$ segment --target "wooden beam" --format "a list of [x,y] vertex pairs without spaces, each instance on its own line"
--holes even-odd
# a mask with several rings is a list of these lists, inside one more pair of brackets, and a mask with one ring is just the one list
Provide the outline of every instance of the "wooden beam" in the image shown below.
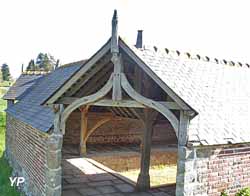
[[134,76],[135,84],[135,90],[139,93],[141,94],[142,92],[142,78],[143,80],[142,74],[142,70],[139,68],[141,67],[135,66],[135,76],[134,74],[135,78]]
[[105,65],[110,61],[111,57],[109,56],[105,58],[104,57],[103,61],[102,61],[94,66],[92,69],[88,70],[88,73],[85,74],[85,77],[82,77],[79,82],[77,82],[75,86],[70,91],[66,92],[66,96],[71,96],[73,95],[83,86],[94,76],[96,76],[97,73],[102,69],[106,70],[108,66],[102,67]]
[[122,100],[122,96],[121,83],[121,76],[122,62],[122,58],[120,54],[118,57],[118,54],[113,54],[111,61],[113,62],[114,66],[114,74],[113,87],[112,96],[112,100],[117,101]]
[[105,83],[108,79],[110,76],[106,73],[109,72],[112,68],[112,66],[109,66],[112,64],[108,64],[103,70],[95,75],[94,78],[91,79],[91,81],[89,81],[88,85],[85,86],[87,87],[84,87],[82,92],[77,93],[77,96],[81,97],[81,96],[89,94],[91,94],[97,90],[99,90],[101,87],[101,85],[105,84]]
[[87,106],[80,108],[81,114],[81,124],[80,141],[80,156],[82,156],[86,155],[87,151],[86,145],[86,141],[88,126],[88,111],[89,107],[87,104]]
[[144,108],[145,106],[140,103],[136,102],[138,101],[131,100],[127,100],[115,101],[107,99],[102,99],[98,101],[92,104],[96,106],[100,106],[117,107],[130,107],[135,108],[133,107],[138,108]]
[[73,111],[81,106],[88,105],[102,98],[106,95],[108,94],[108,93],[112,88],[113,79],[113,75],[112,73],[108,81],[99,91],[94,94],[78,99],[73,102],[63,111],[61,121],[62,125],[65,124],[66,120],[72,111]]
[[82,66],[80,70],[75,73],[70,79],[70,80],[65,83],[53,96],[47,99],[43,104],[47,104],[49,105],[54,103],[58,98],[62,96],[62,94],[74,84],[77,80],[93,66],[94,66],[96,62],[108,53],[110,49],[110,45],[111,41],[110,38],[107,43],[98,51]]
[[[146,106],[136,101],[132,100],[127,100],[115,101],[108,99],[102,99],[96,102],[91,104],[92,105],[99,106],[116,107],[121,107],[138,108],[145,108]],[[170,110],[177,110],[182,109],[174,102],[169,102],[159,101],[158,103],[162,104],[163,105]],[[73,97],[63,97],[57,102],[60,104],[70,104],[75,101],[80,99],[81,98]]]
[[164,105],[156,101],[144,97],[135,91],[131,85],[129,83],[125,75],[126,74],[122,74],[122,87],[130,97],[140,103],[156,110],[165,116],[169,121],[173,127],[176,133],[177,138],[178,136],[178,132],[179,122],[175,115]]
[[136,188],[139,191],[145,191],[149,189],[150,187],[150,177],[149,173],[150,165],[151,145],[152,141],[153,125],[158,112],[150,108],[145,108],[144,111],[144,126],[143,141],[142,148],[140,173],[138,177]]
[[87,131],[87,134],[84,141],[86,144],[88,137],[89,139],[89,137],[96,129],[100,127],[107,122],[113,119],[111,118],[113,117],[107,117],[105,118],[104,118],[100,120],[91,128]]

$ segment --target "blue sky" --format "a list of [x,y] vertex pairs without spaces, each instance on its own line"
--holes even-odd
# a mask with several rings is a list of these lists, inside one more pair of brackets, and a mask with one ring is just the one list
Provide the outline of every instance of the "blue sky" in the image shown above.
[[0,0],[0,64],[7,62],[10,67],[12,75],[16,78],[20,73],[22,63],[26,66],[31,58],[35,58],[39,52],[47,52],[60,59],[62,63],[66,63],[88,58],[105,43],[111,34],[111,20],[114,8],[118,10],[119,24],[119,33],[129,44],[135,44],[136,34],[138,29],[144,29],[144,43],[147,45],[155,45],[161,47],[172,49],[177,49],[183,52],[187,52],[230,60],[239,61],[243,63],[250,62],[250,26],[249,21],[250,15],[248,1],[240,0],[236,1],[230,0],[181,0],[172,1],[168,0],[108,0],[104,1],[98,0],[66,0]]

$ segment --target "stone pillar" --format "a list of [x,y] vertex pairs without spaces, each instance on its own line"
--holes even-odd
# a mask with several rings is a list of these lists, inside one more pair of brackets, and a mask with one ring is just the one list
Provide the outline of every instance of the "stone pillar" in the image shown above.
[[47,146],[47,151],[46,176],[45,180],[46,192],[46,196],[60,196],[62,188],[61,183],[62,175],[61,160],[62,154],[61,156],[62,142],[62,134],[58,133],[57,134],[53,133],[48,139]]
[[62,152],[61,153],[62,146],[63,136],[61,128],[61,115],[63,111],[63,105],[54,105],[53,109],[55,114],[54,121],[54,129],[52,134],[48,137],[47,144],[46,168],[45,186],[46,188],[46,196],[61,196],[62,188],[61,182],[62,180],[62,170],[61,166]]
[[188,112],[184,111],[180,111],[180,117],[178,135],[178,159],[177,168],[176,189],[176,196],[192,196],[193,194],[193,190],[196,177],[196,173],[194,169],[195,159],[196,154],[194,149],[192,148],[188,148],[187,145],[188,137],[188,133],[189,117]]

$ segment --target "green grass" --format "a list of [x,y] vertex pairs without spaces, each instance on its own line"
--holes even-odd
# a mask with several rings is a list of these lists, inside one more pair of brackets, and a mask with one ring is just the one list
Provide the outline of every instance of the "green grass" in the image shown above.
[[[5,142],[5,132],[6,116],[4,110],[6,107],[6,101],[0,99],[0,196],[18,196],[21,194],[19,193],[18,193],[14,187],[11,187],[9,178],[11,175],[12,170],[9,166],[7,162],[4,158]],[[2,97],[3,93],[2,95],[0,91],[0,94]]]
[[7,87],[11,86],[13,82],[11,81],[2,81],[4,82],[0,82],[0,87]]

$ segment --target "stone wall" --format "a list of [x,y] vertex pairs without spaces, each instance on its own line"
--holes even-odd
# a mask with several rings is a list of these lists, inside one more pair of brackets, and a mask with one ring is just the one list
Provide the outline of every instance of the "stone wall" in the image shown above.
[[45,174],[46,168],[45,166],[46,162],[46,157],[47,147],[46,142],[48,135],[39,131],[24,123],[14,118],[7,114],[6,133],[6,150],[5,154],[10,164],[13,168],[13,176],[19,176],[25,178],[25,182],[22,188],[26,194],[33,195],[45,195],[45,184],[46,178]]
[[[114,144],[118,143],[129,144],[133,143],[140,144],[143,129],[143,125],[138,120],[128,119],[115,119],[117,120],[112,120],[97,129],[89,138],[87,144]],[[80,111],[76,111],[72,112],[67,121],[66,126],[66,132],[64,136],[64,144],[79,144],[80,140]],[[174,130],[168,121],[163,121],[155,125],[153,136],[153,142],[158,142],[156,143],[162,142],[172,144],[176,144],[177,142],[176,136]],[[98,121],[100,116],[103,117],[103,114],[92,113],[89,116],[88,127],[90,127]]]
[[[221,192],[225,190],[229,193],[230,196],[234,196],[237,191],[242,188],[246,187],[250,187],[250,144],[243,145],[232,145],[212,147],[202,147],[189,149],[187,148],[179,150],[179,168],[185,168],[178,171],[177,181],[181,179],[181,175],[185,175],[184,182],[184,191],[177,186],[177,192],[184,192],[185,194],[184,195],[202,195],[215,196],[220,196]],[[183,195],[182,193],[176,195]]]

